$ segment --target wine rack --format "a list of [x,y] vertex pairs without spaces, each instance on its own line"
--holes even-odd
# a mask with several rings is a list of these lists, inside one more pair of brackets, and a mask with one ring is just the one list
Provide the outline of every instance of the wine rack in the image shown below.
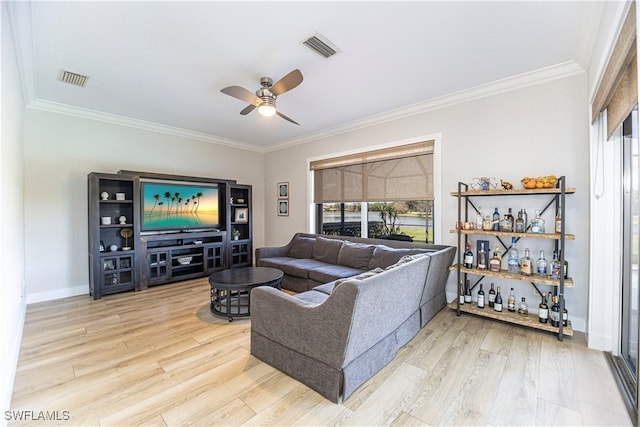
[[[555,333],[561,342],[564,335],[573,336],[573,330],[570,320],[565,327],[561,319],[559,327],[553,326],[550,322],[545,324],[538,322],[537,315],[523,315],[506,311],[500,312],[495,311],[487,305],[483,308],[478,308],[475,303],[468,303],[460,304],[460,295],[462,291],[462,284],[466,282],[470,276],[479,276],[476,285],[485,277],[494,277],[502,279],[529,282],[541,296],[537,284],[553,286],[559,298],[560,314],[565,308],[564,289],[574,287],[574,280],[561,274],[559,279],[552,279],[544,276],[536,275],[527,276],[510,272],[506,270],[492,271],[481,269],[464,267],[461,259],[470,236],[493,236],[503,245],[506,254],[509,248],[501,238],[532,239],[546,239],[554,242],[554,248],[559,251],[559,261],[563,266],[565,253],[565,242],[575,240],[575,236],[565,232],[565,205],[566,195],[575,193],[575,188],[566,188],[566,178],[563,176],[558,179],[554,188],[531,189],[521,190],[470,190],[468,184],[458,182],[458,191],[449,193],[458,199],[458,205],[457,228],[449,231],[458,235],[458,253],[457,262],[448,269],[457,273],[457,296],[456,300],[448,304],[449,308],[457,311],[458,316],[463,312],[492,319]],[[487,230],[467,229],[462,226],[470,221],[468,217],[470,212],[479,213],[474,203],[475,197],[508,197],[511,196],[549,196],[551,200],[541,209],[541,213],[552,207],[560,214],[561,221],[561,233],[536,233],[526,232],[522,233]]]

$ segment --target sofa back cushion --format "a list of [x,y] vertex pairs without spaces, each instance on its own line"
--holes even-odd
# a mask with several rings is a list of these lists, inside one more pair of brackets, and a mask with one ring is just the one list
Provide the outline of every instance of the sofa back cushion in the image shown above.
[[367,270],[375,249],[374,245],[355,243],[344,241],[339,252],[337,262],[338,264],[364,270]]
[[427,253],[430,251],[423,249],[396,249],[381,245],[378,245],[375,250],[368,266],[368,269],[381,268],[385,268],[398,262],[403,256]]
[[293,258],[307,259],[311,259],[313,254],[313,250],[315,239],[306,237],[297,237],[293,242],[286,255]]
[[338,257],[343,241],[341,240],[329,239],[321,237],[317,237],[314,242],[312,255],[314,259],[327,263],[332,264],[337,264]]

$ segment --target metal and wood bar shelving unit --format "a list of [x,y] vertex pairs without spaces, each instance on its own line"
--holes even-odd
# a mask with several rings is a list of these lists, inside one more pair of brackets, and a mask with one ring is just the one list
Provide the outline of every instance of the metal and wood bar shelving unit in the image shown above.
[[[510,248],[502,238],[531,239],[546,239],[554,241],[554,249],[559,251],[559,262],[564,266],[565,254],[565,241],[570,240],[575,240],[575,235],[565,233],[566,218],[565,213],[565,205],[566,195],[575,193],[575,188],[566,188],[566,177],[558,177],[555,188],[500,190],[470,190],[468,184],[458,182],[458,191],[449,193],[458,199],[458,228],[449,231],[458,235],[457,246],[457,263],[451,266],[449,270],[457,272],[457,299],[449,304],[449,307],[456,311],[459,316],[462,312],[555,333],[562,342],[564,335],[573,336],[573,330],[570,320],[565,327],[561,319],[559,327],[552,326],[550,322],[546,324],[539,323],[535,314],[526,316],[517,313],[501,312],[496,312],[488,307],[480,310],[475,303],[460,304],[460,296],[464,285],[470,275],[479,277],[472,287],[473,289],[486,276],[509,280],[528,282],[534,287],[538,294],[542,295],[536,284],[555,286],[555,295],[559,296],[560,314],[561,318],[565,306],[564,289],[574,287],[574,280],[561,274],[557,280],[535,274],[530,276],[512,273],[505,270],[498,272],[473,268],[465,268],[462,261],[463,253],[470,236],[493,236],[501,243],[507,253]],[[560,213],[562,221],[560,233],[535,233],[527,232],[523,233],[469,229],[463,229],[462,224],[469,221],[469,212],[480,213],[474,202],[475,197],[518,196],[546,196],[550,196],[550,200],[540,211],[542,216],[548,208],[553,208],[556,215]]]

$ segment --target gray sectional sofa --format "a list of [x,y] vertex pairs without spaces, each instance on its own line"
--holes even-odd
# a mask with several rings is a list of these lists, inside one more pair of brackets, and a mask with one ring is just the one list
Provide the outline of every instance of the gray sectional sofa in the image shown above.
[[346,399],[361,385],[391,361],[401,347],[408,343],[429,320],[446,305],[445,289],[450,266],[455,254],[455,247],[343,237],[332,237],[298,233],[287,246],[256,249],[256,265],[281,268],[285,273],[282,287],[304,291],[293,296],[270,287],[260,287],[252,290],[250,310],[252,314],[251,351],[253,355],[302,382],[333,402]]

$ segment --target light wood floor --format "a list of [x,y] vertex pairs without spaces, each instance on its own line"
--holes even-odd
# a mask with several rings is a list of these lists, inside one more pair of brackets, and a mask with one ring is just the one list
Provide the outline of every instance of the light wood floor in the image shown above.
[[301,384],[250,355],[250,319],[230,323],[209,313],[209,288],[205,279],[153,288],[144,292],[113,295],[94,302],[86,296],[30,305],[27,314],[11,411],[68,411],[69,421],[27,422],[9,420],[9,425],[153,426],[212,425],[620,425],[632,425],[602,353],[587,349],[582,333],[559,343],[554,335],[465,315],[459,317],[445,308],[382,370],[342,404],[333,404]]

